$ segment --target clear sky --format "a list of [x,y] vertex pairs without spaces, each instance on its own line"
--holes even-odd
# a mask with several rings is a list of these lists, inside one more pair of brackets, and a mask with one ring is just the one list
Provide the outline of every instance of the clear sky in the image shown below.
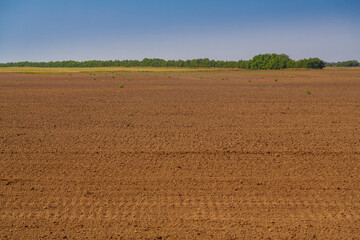
[[219,60],[232,60],[249,59],[259,53],[284,53],[295,59],[318,57],[326,61],[360,60],[360,0],[116,0],[0,0],[0,62],[25,61],[86,60],[134,59],[153,58],[176,59],[208,58]]

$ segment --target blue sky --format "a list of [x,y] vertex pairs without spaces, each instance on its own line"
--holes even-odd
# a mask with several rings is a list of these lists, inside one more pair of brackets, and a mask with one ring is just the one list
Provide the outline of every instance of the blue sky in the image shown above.
[[0,62],[23,61],[33,61],[111,59],[141,59],[146,58],[183,59],[202,58],[207,57],[211,59],[232,60],[249,59],[259,53],[284,53],[295,59],[318,57],[326,61],[360,60],[360,0],[205,0],[73,0],[0,0]]

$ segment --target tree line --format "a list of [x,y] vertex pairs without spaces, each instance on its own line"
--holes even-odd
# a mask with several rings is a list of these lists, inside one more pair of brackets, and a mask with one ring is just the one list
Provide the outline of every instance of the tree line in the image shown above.
[[318,58],[313,58],[303,59],[296,61],[284,54],[260,54],[255,56],[250,60],[229,61],[215,60],[211,60],[207,58],[187,60],[167,60],[156,58],[151,59],[147,58],[140,60],[109,60],[71,61],[73,60],[65,61],[37,62],[30,62],[26,61],[22,62],[18,62],[0,63],[0,67],[103,67],[112,66],[135,67],[174,67],[197,68],[229,68],[252,69],[256,70],[269,69],[303,68],[321,69],[325,67],[325,62]]
[[335,62],[326,63],[326,66],[337,67],[356,67],[360,66],[360,63],[356,60],[351,60],[349,61],[344,61],[335,63]]

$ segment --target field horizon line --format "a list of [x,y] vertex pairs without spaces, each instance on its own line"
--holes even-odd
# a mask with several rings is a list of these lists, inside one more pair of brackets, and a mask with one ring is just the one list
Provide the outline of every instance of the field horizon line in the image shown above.
[[[298,71],[311,70],[318,71],[315,69],[293,68],[272,70],[256,70],[250,69],[228,68],[194,68],[172,67],[138,67],[109,66],[105,67],[0,67],[0,73],[12,73],[35,74],[40,74],[73,73],[81,73],[120,72],[200,72],[223,71],[234,71],[238,72],[259,71]],[[335,68],[339,69],[339,67],[327,67],[324,69],[331,69]]]

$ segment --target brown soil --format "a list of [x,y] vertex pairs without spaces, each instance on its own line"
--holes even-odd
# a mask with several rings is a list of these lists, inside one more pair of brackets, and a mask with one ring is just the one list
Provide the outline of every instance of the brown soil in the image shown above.
[[89,239],[251,239],[311,239],[360,239],[360,68],[340,69],[329,68],[324,70],[258,71],[226,71],[206,72],[99,74],[95,76],[87,74],[0,74],[0,238],[21,239],[50,238]]

